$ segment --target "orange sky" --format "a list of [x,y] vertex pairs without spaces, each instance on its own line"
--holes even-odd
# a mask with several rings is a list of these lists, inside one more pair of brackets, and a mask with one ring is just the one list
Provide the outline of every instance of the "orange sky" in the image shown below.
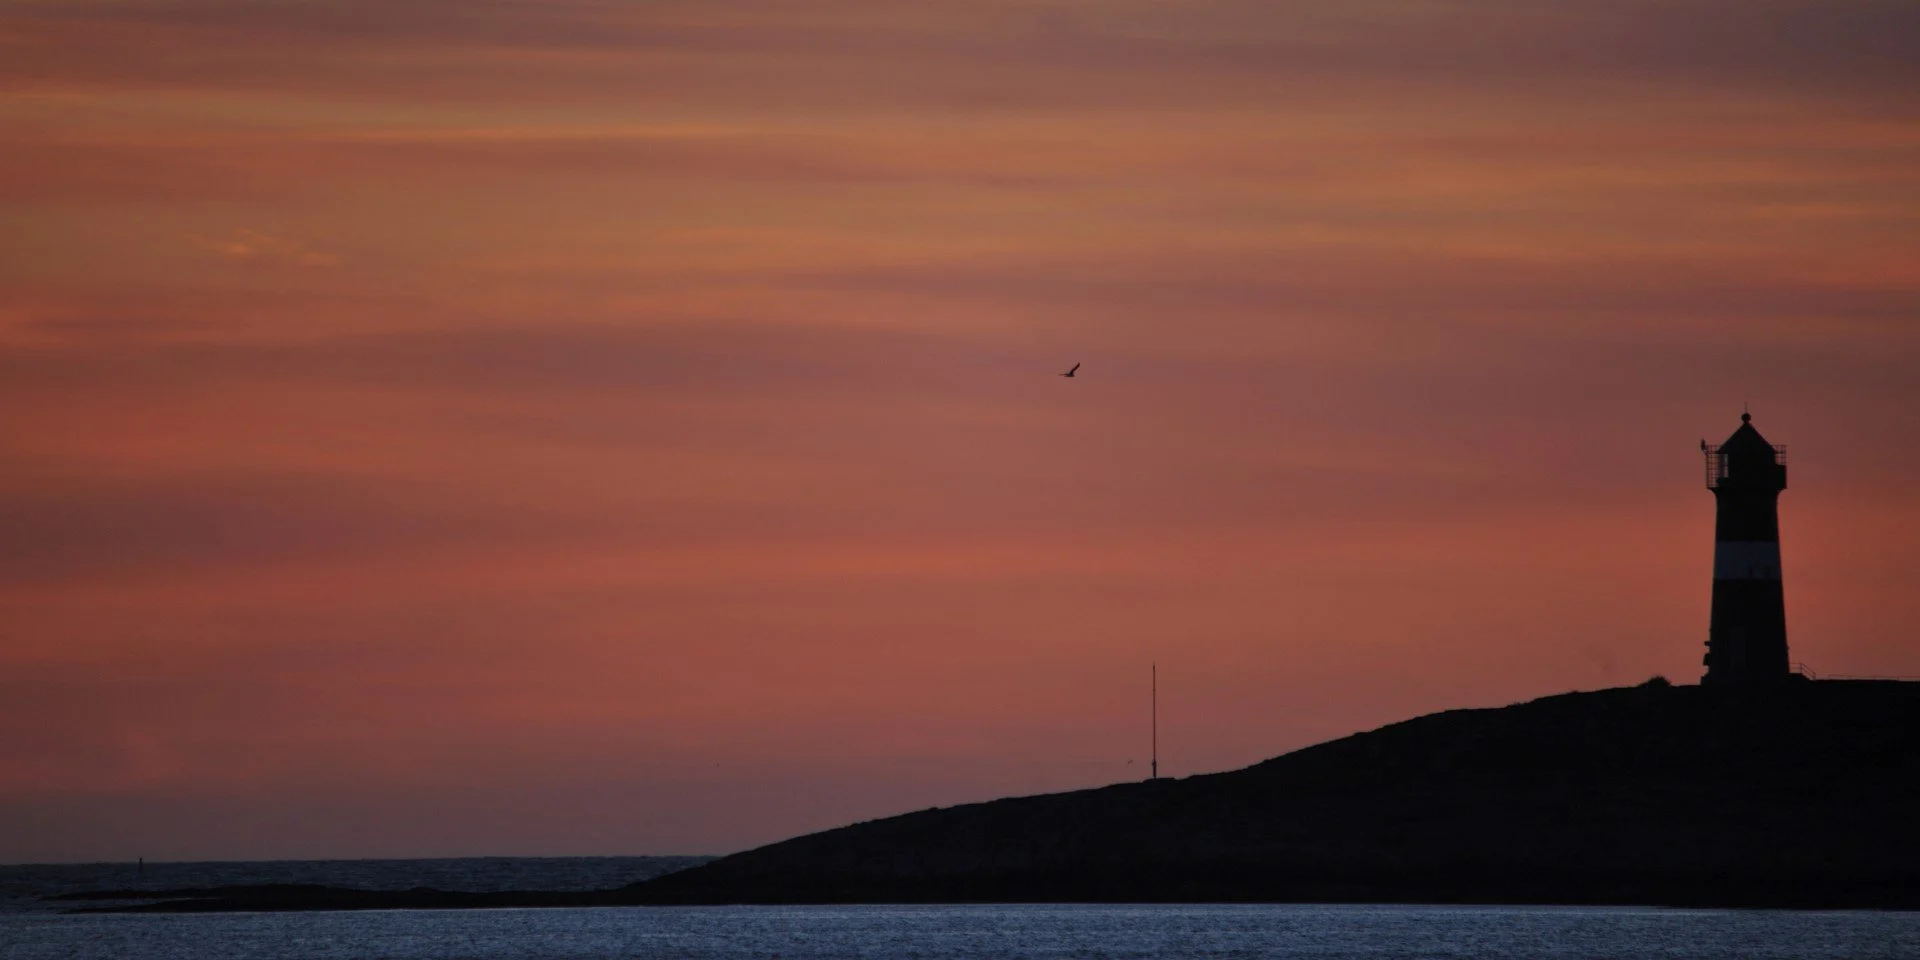
[[1792,657],[1824,673],[1920,675],[1920,7],[1899,0],[1560,2],[1505,0],[680,3],[330,0],[0,0],[0,860],[727,852],[801,832],[920,807],[1111,782],[1145,772],[1147,664],[1160,662],[1163,771],[1218,771],[1411,714],[1701,672],[1713,522],[1695,443],[1725,438],[1748,400],[1761,430],[1793,451],[1782,516]]

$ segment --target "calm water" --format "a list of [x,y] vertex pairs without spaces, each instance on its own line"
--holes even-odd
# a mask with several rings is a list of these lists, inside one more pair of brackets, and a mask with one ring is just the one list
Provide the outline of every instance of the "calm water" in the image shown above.
[[182,958],[392,958],[398,960],[597,958],[603,957],[756,958],[1138,958],[1606,958],[1723,958],[1727,960],[1920,958],[1920,913],[1725,911],[1690,911],[1620,908],[1281,906],[1045,906],[640,908],[166,916],[79,916],[28,912],[0,915],[0,958]]
[[699,862],[700,858],[522,858],[149,864],[141,874],[130,864],[0,866],[0,960],[114,958],[169,960],[245,958],[370,958],[444,960],[646,957],[733,960],[1036,958],[1541,958],[1723,958],[1727,960],[1920,958],[1920,913],[1656,910],[1633,908],[1314,906],[1050,906],[637,908],[186,915],[72,915],[59,912],[75,904],[41,900],[43,896],[83,890],[180,888],[259,883],[316,883],[372,889],[400,889],[423,885],[453,890],[613,888]]

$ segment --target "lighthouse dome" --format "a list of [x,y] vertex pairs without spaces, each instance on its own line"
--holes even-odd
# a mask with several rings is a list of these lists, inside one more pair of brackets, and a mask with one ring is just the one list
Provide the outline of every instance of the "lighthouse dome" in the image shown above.
[[1719,447],[1722,453],[1733,454],[1752,449],[1763,450],[1769,454],[1773,453],[1773,448],[1752,424],[1750,414],[1742,413],[1742,425]]

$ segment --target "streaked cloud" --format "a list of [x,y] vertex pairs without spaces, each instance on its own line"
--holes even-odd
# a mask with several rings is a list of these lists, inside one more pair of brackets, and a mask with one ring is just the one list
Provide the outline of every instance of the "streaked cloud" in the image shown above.
[[224,236],[211,238],[189,233],[185,239],[197,248],[235,260],[303,267],[329,267],[338,265],[340,259],[337,255],[312,249],[300,241],[288,238],[270,236],[253,230],[237,229]]

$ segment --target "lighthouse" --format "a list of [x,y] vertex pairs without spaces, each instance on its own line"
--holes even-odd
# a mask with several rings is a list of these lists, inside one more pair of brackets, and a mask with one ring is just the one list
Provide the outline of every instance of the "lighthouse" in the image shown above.
[[1701,444],[1706,457],[1706,483],[1716,499],[1716,534],[1710,628],[1703,685],[1770,683],[1786,679],[1790,674],[1786,637],[1777,508],[1778,494],[1786,488],[1785,448],[1770,444],[1751,423],[1751,414],[1742,413],[1742,425],[1720,446]]

